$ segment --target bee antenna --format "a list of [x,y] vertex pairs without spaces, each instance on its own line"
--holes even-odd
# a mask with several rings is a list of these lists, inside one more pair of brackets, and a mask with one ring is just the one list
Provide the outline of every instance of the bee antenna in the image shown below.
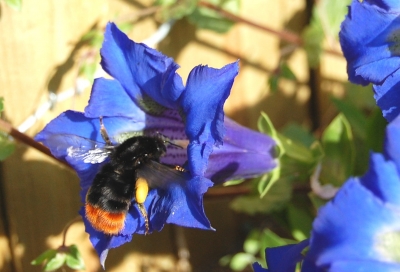
[[103,122],[103,116],[101,116],[99,117],[100,125],[100,132],[102,137],[106,143],[107,146],[112,146],[112,144],[110,140],[109,136]]
[[183,147],[172,142],[168,137],[164,135],[159,132],[156,132],[157,134],[163,142],[176,147],[179,148],[183,148]]

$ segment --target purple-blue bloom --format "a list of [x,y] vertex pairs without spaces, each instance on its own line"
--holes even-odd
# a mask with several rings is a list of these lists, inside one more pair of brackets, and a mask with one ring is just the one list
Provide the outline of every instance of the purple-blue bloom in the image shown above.
[[400,2],[395,0],[373,0],[363,1],[353,0],[346,18],[342,24],[340,34],[340,41],[344,55],[347,61],[347,70],[350,82],[365,85],[373,83],[374,95],[377,104],[381,109],[385,118],[389,121],[393,120],[400,112],[400,94],[398,90],[400,85]]
[[[96,175],[104,163],[85,163],[82,158],[70,156],[69,147],[85,149],[93,148],[92,141],[96,141],[100,145],[104,144],[100,131],[99,117],[104,116],[104,125],[115,144],[121,141],[125,134],[134,132],[155,135],[159,133],[177,144],[188,148],[179,148],[169,145],[165,156],[161,158],[161,162],[170,165],[183,165],[188,172],[186,183],[174,183],[162,188],[152,188],[144,203],[150,222],[150,232],[161,230],[166,222],[182,226],[206,229],[212,229],[203,209],[203,195],[214,182],[218,183],[234,178],[243,178],[255,176],[267,172],[277,165],[273,154],[275,142],[267,136],[247,129],[224,117],[223,105],[230,92],[234,79],[238,72],[238,62],[232,63],[220,69],[216,69],[205,66],[197,66],[191,71],[185,87],[176,71],[179,67],[173,60],[142,44],[134,43],[111,22],[106,26],[105,39],[101,52],[102,58],[101,65],[114,79],[97,78],[93,85],[90,101],[84,112],[66,111],[52,121],[36,136],[36,140],[49,147],[53,155],[68,162],[77,172],[81,182],[82,191],[81,196],[84,202],[86,193]],[[145,224],[137,205],[131,205],[125,221],[125,228],[117,235],[107,235],[94,229],[85,218],[83,208],[81,211],[90,240],[98,253],[103,267],[109,249],[117,247],[131,240],[134,233],[145,234]]]
[[333,200],[320,209],[317,217],[313,224],[309,250],[303,265],[304,271],[400,271],[400,255],[399,251],[400,239],[400,155],[400,144],[398,136],[400,135],[400,120],[398,116],[387,128],[384,154],[372,153],[370,159],[370,167],[366,174],[359,178],[350,178],[339,191]]

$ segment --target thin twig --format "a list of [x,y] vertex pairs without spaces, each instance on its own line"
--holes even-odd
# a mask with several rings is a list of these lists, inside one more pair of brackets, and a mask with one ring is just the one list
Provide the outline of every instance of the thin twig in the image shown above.
[[77,222],[81,220],[81,216],[78,216],[76,217],[70,221],[68,222],[63,231],[63,238],[61,247],[66,247],[66,236],[68,231],[71,226],[72,225]]
[[29,146],[58,161],[64,165],[70,168],[72,167],[69,164],[64,161],[60,160],[52,155],[49,149],[45,146],[36,141],[32,138],[25,134],[20,132],[16,129],[10,124],[5,121],[0,119],[0,131],[2,131],[8,134],[18,141],[23,143]]
[[[200,1],[197,6],[208,8],[214,10],[222,16],[235,22],[243,23],[259,29],[269,33],[271,33],[277,36],[282,40],[286,41],[293,44],[297,46],[302,46],[303,42],[300,36],[292,32],[286,30],[282,31],[279,31],[264,25],[262,25],[257,22],[238,16],[228,11],[224,10],[220,7],[207,2]],[[324,49],[324,52],[336,56],[344,56],[340,52],[330,49]]]

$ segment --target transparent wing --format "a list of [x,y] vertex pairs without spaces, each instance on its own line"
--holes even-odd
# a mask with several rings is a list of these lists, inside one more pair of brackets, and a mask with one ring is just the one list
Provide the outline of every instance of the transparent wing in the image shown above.
[[98,142],[82,137],[76,135],[68,134],[63,134],[61,135],[51,135],[47,140],[46,145],[48,145],[54,154],[55,156],[60,155],[64,155],[74,160],[79,160],[85,163],[89,163],[94,164],[100,163],[106,160],[111,152],[113,148],[112,146],[107,146],[103,143]]
[[145,179],[148,183],[150,187],[155,188],[167,188],[168,184],[175,183],[184,183],[188,178],[187,173],[180,171],[168,166],[154,161],[150,161],[150,162],[144,165],[144,166],[137,170],[137,176]]

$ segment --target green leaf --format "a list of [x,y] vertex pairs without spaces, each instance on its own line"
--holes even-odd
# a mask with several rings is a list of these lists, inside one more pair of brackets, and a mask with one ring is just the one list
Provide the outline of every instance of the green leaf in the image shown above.
[[47,262],[43,269],[45,271],[52,271],[57,269],[61,267],[65,263],[66,259],[66,254],[62,252],[57,252],[56,255]]
[[308,195],[308,196],[312,203],[314,208],[317,210],[321,207],[325,205],[328,201],[328,200],[321,199],[321,198],[314,193],[312,192],[311,191]]
[[331,123],[324,132],[321,140],[325,155],[322,161],[322,169],[320,177],[321,184],[331,184],[339,188],[345,180],[353,173],[355,155],[353,137],[350,125],[346,118],[340,113]]
[[295,75],[286,62],[282,62],[280,69],[281,69],[281,74],[283,78],[290,80],[297,80],[296,76]]
[[367,134],[366,132],[367,137],[366,142],[369,150],[372,150],[376,152],[381,152],[383,147],[384,140],[385,134],[385,129],[387,125],[387,123],[386,119],[382,116],[381,110],[377,107],[376,106],[374,110],[368,118],[366,128],[367,126]]
[[243,248],[245,252],[251,254],[256,255],[260,250],[260,232],[256,230],[254,230],[250,232],[250,233],[247,237],[244,243]]
[[185,16],[192,14],[196,8],[198,0],[159,0],[154,4],[161,6],[161,8],[158,12],[157,15],[161,21],[168,21],[172,19],[177,20],[181,19]]
[[342,0],[338,1],[326,0],[322,0],[317,2],[315,16],[318,16],[319,20],[321,21],[324,28],[325,35],[333,38],[337,39],[338,34],[340,29],[340,26],[346,15],[348,11],[347,7],[351,2],[351,0]]
[[273,93],[277,92],[278,88],[278,85],[280,76],[276,74],[271,74],[271,75],[268,80],[268,85],[269,87],[271,92]]
[[306,163],[313,163],[315,160],[311,151],[308,147],[299,142],[295,141],[280,134],[279,135],[278,137],[282,146],[285,151],[285,155],[298,161]]
[[258,184],[257,188],[261,198],[263,198],[269,191],[276,182],[280,179],[281,175],[281,169],[280,164],[273,169],[273,170],[266,174],[265,174],[259,178]]
[[15,143],[13,139],[9,136],[6,134],[2,132],[0,132],[0,161],[2,161],[4,160],[12,154],[15,150]]
[[354,104],[347,101],[341,100],[334,98],[331,99],[340,112],[344,114],[354,130],[354,131],[360,138],[365,139],[366,135],[367,125],[367,119],[363,114]]
[[82,36],[81,41],[86,43],[95,48],[99,48],[102,46],[103,40],[103,31],[100,29],[93,29],[89,31]]
[[5,0],[5,3],[12,8],[17,11],[21,11],[22,5],[22,0]]
[[223,186],[229,186],[238,185],[244,182],[246,180],[244,179],[238,179],[236,180],[231,180],[223,183]]
[[290,224],[293,237],[298,241],[301,241],[307,238],[310,234],[312,227],[313,218],[310,215],[306,210],[292,204],[290,204],[287,208],[289,224]]
[[[235,23],[223,17],[217,12],[213,10],[203,7],[198,7],[197,5],[193,12],[188,17],[189,21],[197,26],[197,27],[205,29],[209,29],[219,33],[224,33],[230,30],[230,29]],[[223,10],[227,11],[234,14],[238,14],[240,9],[240,0],[206,0],[204,1],[213,4],[219,7]]]
[[262,232],[261,237],[261,250],[265,251],[265,248],[277,247],[279,246],[288,245],[287,240],[282,238],[273,232],[269,229],[266,229]]
[[0,114],[3,110],[4,112],[4,98],[2,97],[0,97]]
[[236,211],[240,212],[244,212],[248,214],[253,215],[257,213],[268,213],[272,211],[281,209],[291,198],[292,188],[290,182],[286,179],[281,179],[272,185],[268,191],[267,195],[261,198],[257,195],[251,195],[241,196],[236,198],[231,202],[230,207]]
[[75,270],[84,270],[85,268],[84,261],[76,245],[72,245],[69,247],[69,251],[66,256],[66,265],[71,268]]
[[95,62],[86,62],[82,64],[80,68],[79,74],[83,76],[87,79],[92,82],[94,81],[94,77],[97,67],[97,63]]
[[57,253],[57,250],[52,249],[48,249],[50,250],[47,250],[41,254],[35,259],[32,262],[31,260],[31,265],[39,265],[48,260],[54,258]]
[[304,30],[302,34],[303,46],[306,52],[307,56],[308,63],[310,67],[315,68],[319,66],[320,61],[320,57],[322,53],[322,43],[324,38],[324,34],[322,26],[319,20],[312,19],[311,23]]
[[252,254],[246,253],[236,253],[232,258],[230,264],[230,268],[235,271],[241,271],[254,262],[255,258]]

